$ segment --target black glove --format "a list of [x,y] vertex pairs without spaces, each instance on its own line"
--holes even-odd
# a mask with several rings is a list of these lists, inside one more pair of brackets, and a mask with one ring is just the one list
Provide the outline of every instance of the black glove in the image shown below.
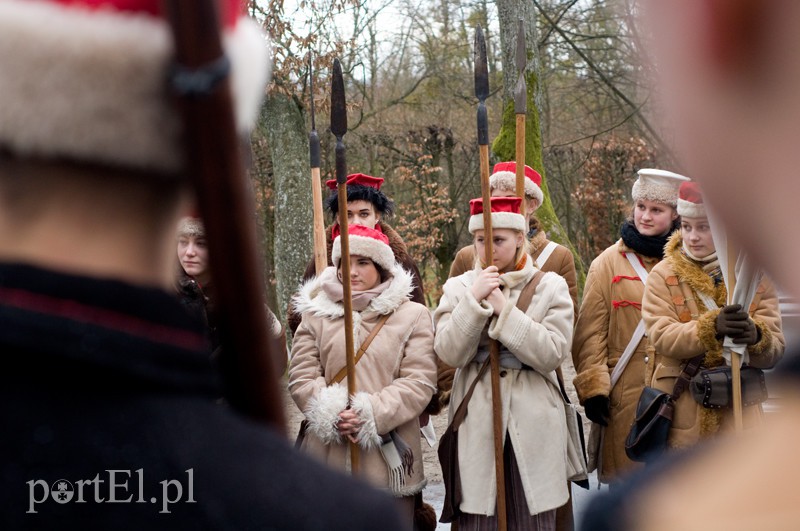
[[583,403],[586,416],[593,422],[601,425],[607,427],[610,416],[610,400],[608,396],[599,395],[586,399]]
[[741,309],[741,305],[736,304],[734,305],[728,305],[723,307],[717,317],[716,322],[716,334],[717,338],[721,339],[727,335],[733,339],[738,338],[745,334],[750,325],[748,314]]

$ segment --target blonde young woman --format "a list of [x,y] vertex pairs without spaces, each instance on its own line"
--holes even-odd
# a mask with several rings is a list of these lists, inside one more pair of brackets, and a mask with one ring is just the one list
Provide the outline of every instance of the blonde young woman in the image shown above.
[[[633,419],[638,398],[644,386],[644,364],[647,341],[643,340],[645,327],[641,323],[641,306],[646,276],[663,257],[664,248],[669,236],[678,227],[676,206],[679,185],[689,179],[667,171],[643,168],[632,188],[633,214],[621,227],[621,238],[595,258],[588,271],[572,349],[572,355],[577,374],[574,385],[587,416],[593,423],[592,430],[603,430],[599,448],[586,448],[590,453],[595,454],[599,480],[607,484],[638,466],[626,456],[624,443]],[[630,356],[624,365],[626,351]]]
[[[655,349],[655,359],[648,364],[648,373],[653,376],[648,384],[660,390],[671,393],[677,377],[688,360],[705,353],[700,370],[724,365],[721,342],[727,335],[737,344],[747,345],[748,365],[763,369],[772,368],[783,355],[784,343],[777,295],[772,283],[766,278],[761,281],[749,309],[742,309],[740,305],[726,305],[727,294],[701,192],[696,183],[686,183],[681,186],[677,208],[681,218],[681,230],[672,235],[666,247],[665,259],[654,268],[647,282],[642,311],[649,338]],[[684,392],[677,401],[668,441],[669,446],[675,448],[687,447],[726,428],[733,428],[732,409],[709,409],[696,402],[690,392]],[[745,409],[745,427],[755,424],[760,406]]]
[[413,287],[413,276],[397,262],[385,234],[366,226],[350,225],[349,230],[352,297],[355,349],[359,348],[373,332],[377,331],[356,366],[357,393],[348,400],[346,376],[339,380],[336,375],[346,366],[343,290],[341,279],[341,236],[334,240],[332,252],[333,266],[303,285],[295,300],[295,308],[302,313],[302,321],[294,337],[289,375],[289,390],[299,409],[304,413],[309,426],[301,449],[343,471],[350,469],[348,441],[360,446],[361,478],[397,497],[411,525],[415,496],[427,485],[423,468],[418,418],[436,389],[436,360],[433,348],[433,329],[429,309],[410,300]]
[[[516,197],[492,197],[490,206],[493,229],[493,263],[477,263],[474,269],[447,281],[439,306],[434,313],[436,354],[446,363],[458,369],[454,380],[450,409],[451,418],[488,355],[490,337],[501,344],[501,389],[503,418],[506,501],[509,529],[554,530],[556,509],[568,500],[566,451],[567,435],[563,406],[555,371],[569,352],[573,325],[573,307],[566,281],[555,273],[544,273],[525,312],[515,307],[522,289],[538,271],[527,251],[526,221],[519,211],[521,199]],[[486,376],[477,383],[469,405],[469,412],[459,430],[458,453],[463,499],[460,508],[463,513],[457,520],[459,531],[496,529],[495,505],[496,499],[490,378]],[[476,257],[484,257],[483,203],[481,199],[471,201],[470,231],[473,235]]]

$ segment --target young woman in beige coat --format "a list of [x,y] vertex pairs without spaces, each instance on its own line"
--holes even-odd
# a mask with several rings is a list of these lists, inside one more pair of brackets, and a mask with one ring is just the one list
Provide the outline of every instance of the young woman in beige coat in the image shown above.
[[[632,189],[634,203],[633,216],[622,225],[620,239],[604,251],[592,262],[587,277],[572,347],[572,355],[577,374],[574,385],[587,416],[594,424],[591,430],[603,430],[599,448],[586,448],[590,453],[595,452],[599,481],[609,483],[637,466],[625,453],[624,443],[633,419],[638,398],[644,386],[644,361],[647,342],[642,335],[633,336],[641,320],[641,305],[644,289],[644,277],[662,258],[667,238],[677,226],[676,205],[679,185],[688,179],[670,172],[642,169]],[[629,345],[633,354],[612,387],[612,375]]]
[[[565,504],[568,497],[566,451],[568,434],[555,370],[569,353],[573,324],[573,309],[566,281],[554,273],[544,273],[527,310],[523,312],[515,306],[523,288],[538,271],[526,251],[526,221],[519,213],[520,197],[494,197],[491,204],[493,229],[494,262],[485,268],[478,264],[473,270],[448,280],[434,318],[436,328],[435,347],[437,355],[447,364],[457,368],[449,410],[452,417],[487,356],[489,339],[496,339],[501,345],[501,365],[500,380],[505,453],[506,500],[509,529],[549,530],[555,527],[555,509]],[[477,384],[469,405],[469,412],[459,430],[458,447],[460,476],[463,496],[460,508],[463,513],[457,520],[459,531],[496,529],[496,492],[493,445],[491,385],[487,374]],[[484,256],[482,199],[471,201],[470,231],[474,236],[477,257]]]
[[414,498],[426,485],[423,467],[418,418],[436,389],[436,359],[433,350],[433,328],[430,313],[426,307],[411,301],[412,275],[397,263],[385,235],[368,227],[354,225],[349,227],[355,350],[359,347],[384,317],[388,316],[356,366],[357,393],[348,400],[346,377],[339,383],[334,382],[335,375],[346,365],[343,290],[340,278],[341,244],[338,236],[333,245],[333,266],[303,285],[294,305],[302,314],[302,321],[295,335],[289,372],[289,390],[299,409],[304,412],[309,425],[301,448],[340,470],[350,470],[348,440],[357,443],[361,449],[361,478],[399,498],[410,521],[414,508]]
[[[689,359],[705,353],[700,370],[725,365],[722,353],[722,340],[727,334],[736,343],[747,345],[750,366],[765,369],[773,367],[783,355],[784,345],[778,299],[772,283],[766,278],[761,281],[748,311],[742,310],[740,305],[726,305],[727,293],[700,190],[695,183],[685,183],[681,188],[677,209],[681,217],[681,230],[672,235],[666,247],[665,259],[655,267],[648,279],[643,302],[642,313],[650,340],[655,349],[655,358],[647,363],[649,385],[665,392],[672,392],[677,377]],[[709,409],[696,402],[687,390],[677,400],[668,442],[670,447],[681,448],[693,445],[701,439],[733,426],[732,409]],[[760,404],[744,410],[745,427],[756,424],[761,411]]]

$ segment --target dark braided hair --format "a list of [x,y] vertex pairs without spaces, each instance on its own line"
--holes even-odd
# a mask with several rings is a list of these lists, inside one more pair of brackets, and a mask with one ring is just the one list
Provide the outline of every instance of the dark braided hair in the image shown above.
[[[388,217],[392,215],[394,211],[394,202],[381,192],[373,187],[358,184],[347,186],[347,201],[349,202],[361,200],[370,202],[381,216]],[[325,206],[334,218],[338,213],[338,195],[335,190],[325,201]]]

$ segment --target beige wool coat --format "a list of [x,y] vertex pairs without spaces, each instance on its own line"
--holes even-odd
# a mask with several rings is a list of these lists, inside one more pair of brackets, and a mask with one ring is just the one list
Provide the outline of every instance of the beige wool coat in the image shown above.
[[[720,308],[725,305],[727,293],[723,282],[715,286],[712,278],[695,263],[681,253],[682,238],[680,232],[676,232],[667,244],[665,259],[655,267],[648,279],[642,310],[650,340],[655,350],[655,355],[648,365],[647,384],[666,392],[672,392],[676,380],[687,359],[706,353],[702,367],[715,367],[723,364],[722,341],[716,338],[716,319],[720,310],[708,310],[696,294],[703,293],[711,297]],[[771,368],[778,362],[784,351],[784,341],[776,289],[766,277],[760,284],[749,310],[750,314],[760,334],[759,342],[747,348],[750,358],[750,365],[759,368]],[[733,425],[732,410],[715,410],[704,408],[686,390],[677,401],[668,443],[671,447],[680,448],[696,444],[701,439]],[[745,408],[745,427],[756,424],[760,406]]]
[[[536,289],[527,313],[515,308],[520,292],[536,271],[529,256],[522,270],[502,274],[503,293],[508,299],[500,315],[496,317],[487,302],[478,303],[470,291],[478,270],[472,270],[446,282],[440,304],[434,313],[436,354],[447,364],[458,368],[453,385],[450,413],[451,418],[480,368],[480,364],[472,361],[478,351],[488,349],[489,338],[497,340],[528,368],[501,368],[502,425],[512,442],[530,513],[535,514],[562,506],[568,500],[566,452],[568,435],[562,400],[554,371],[569,353],[573,324],[573,309],[566,282],[555,273],[545,273]],[[469,405],[468,415],[459,430],[458,449],[463,498],[461,510],[471,514],[494,515],[496,495],[490,378],[486,375],[477,385]]]
[[[433,329],[431,315],[427,308],[409,300],[412,289],[412,275],[398,265],[390,272],[393,276],[389,287],[371,301],[368,307],[360,312],[354,312],[354,351],[358,349],[382,315],[391,314],[356,366],[356,393],[350,405],[365,422],[359,434],[362,477],[376,487],[388,490],[395,496],[407,496],[420,492],[426,483],[423,467],[418,418],[436,389],[436,357],[433,350]],[[304,284],[295,299],[295,307],[304,315],[294,338],[289,375],[289,389],[293,399],[310,424],[302,448],[338,470],[349,470],[349,448],[336,429],[338,414],[347,407],[348,398],[346,377],[340,384],[328,385],[337,372],[346,365],[344,318],[344,309],[341,303],[332,301],[321,288],[323,282],[336,280],[336,269],[329,266],[320,277]],[[412,472],[406,472],[401,485],[392,485],[386,462],[380,451],[381,436],[395,430],[413,452]]]
[[[600,254],[592,263],[588,272],[572,348],[572,355],[577,375],[573,382],[582,405],[586,399],[596,396],[608,396],[610,400],[610,421],[604,432],[598,476],[601,482],[607,483],[640,466],[625,455],[624,443],[634,417],[636,405],[644,385],[646,338],[640,341],[633,355],[612,391],[610,375],[628,344],[641,318],[641,304],[645,286],[624,254],[633,251],[620,239]],[[659,259],[635,254],[647,271],[651,271]]]

